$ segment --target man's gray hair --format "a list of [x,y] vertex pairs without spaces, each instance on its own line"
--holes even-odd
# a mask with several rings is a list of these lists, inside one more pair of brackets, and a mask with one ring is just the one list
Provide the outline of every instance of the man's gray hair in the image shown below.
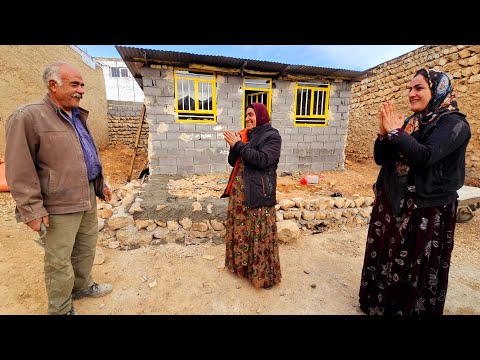
[[50,90],[49,81],[52,80],[56,81],[60,87],[62,84],[62,82],[60,74],[60,67],[63,65],[69,65],[68,63],[64,62],[55,62],[51,64],[45,69],[45,70],[42,77],[45,85],[47,88],[47,90]]

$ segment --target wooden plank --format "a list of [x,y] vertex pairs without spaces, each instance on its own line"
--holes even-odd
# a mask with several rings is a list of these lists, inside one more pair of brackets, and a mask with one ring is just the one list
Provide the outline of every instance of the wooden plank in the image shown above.
[[136,155],[138,145],[144,120],[146,108],[145,104],[143,104],[141,115],[139,121],[139,125],[137,131],[134,152],[132,156],[129,173],[127,180],[127,182],[130,182],[132,177],[134,162]]
[[243,69],[243,72],[247,74],[253,75],[264,76],[275,76],[279,74],[278,70],[273,72],[269,71],[259,71],[255,70]]
[[240,69],[234,68],[227,68],[223,67],[206,65],[194,63],[191,63],[189,66],[190,69],[195,70],[195,69],[200,70],[212,71],[219,72],[237,74],[235,73],[240,73]]
[[310,75],[292,74],[288,74],[288,73],[283,76],[279,78],[283,80],[298,81],[321,81],[325,82],[330,81],[334,82],[346,80],[344,81],[354,81],[350,78],[344,77],[336,77],[332,78],[325,75]]

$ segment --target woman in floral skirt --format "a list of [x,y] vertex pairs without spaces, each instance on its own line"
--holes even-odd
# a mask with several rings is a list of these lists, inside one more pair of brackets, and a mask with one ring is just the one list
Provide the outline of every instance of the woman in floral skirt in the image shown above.
[[281,147],[281,137],[278,131],[271,126],[268,110],[262,103],[253,103],[247,106],[246,115],[246,128],[238,132],[224,131],[224,138],[230,146],[228,161],[233,168],[227,187],[222,197],[229,197],[226,227],[226,255],[225,264],[227,269],[241,277],[249,279],[256,288],[270,289],[274,285],[280,283],[281,277],[276,221],[276,171],[279,160]]

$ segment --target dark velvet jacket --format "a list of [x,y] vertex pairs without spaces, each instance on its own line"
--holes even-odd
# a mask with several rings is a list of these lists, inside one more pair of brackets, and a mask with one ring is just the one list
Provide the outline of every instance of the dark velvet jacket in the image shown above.
[[[464,185],[465,171],[465,158],[466,148],[471,137],[470,127],[464,115],[457,111],[446,111],[429,123],[420,125],[420,129],[410,135],[402,130],[396,137],[375,140],[374,157],[377,164],[382,166],[377,182],[383,180],[391,204],[397,193],[394,203],[407,192],[404,186],[415,185],[416,199],[416,204],[419,208],[444,205],[455,202],[458,197],[457,190]],[[410,168],[409,175],[410,179],[409,184],[401,184],[395,178],[395,163],[398,156],[398,152],[402,153],[408,161]]]
[[[228,161],[231,166],[234,166],[239,156],[243,159],[245,167],[244,173],[245,195],[245,206],[248,208],[267,207],[276,205],[276,191],[277,177],[276,172],[281,150],[281,137],[278,131],[269,124],[253,128],[248,134],[249,143],[239,141],[231,148],[228,157]],[[229,196],[225,194],[221,197]]]

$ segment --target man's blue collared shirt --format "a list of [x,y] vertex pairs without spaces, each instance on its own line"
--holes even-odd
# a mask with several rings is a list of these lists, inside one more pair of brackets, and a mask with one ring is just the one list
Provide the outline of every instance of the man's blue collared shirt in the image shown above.
[[88,180],[91,181],[98,177],[101,173],[102,169],[100,161],[94,145],[92,137],[80,119],[79,114],[78,108],[72,108],[72,115],[73,119],[69,117],[66,113],[62,111],[63,115],[69,122],[73,124],[77,132],[82,148],[87,170]]

